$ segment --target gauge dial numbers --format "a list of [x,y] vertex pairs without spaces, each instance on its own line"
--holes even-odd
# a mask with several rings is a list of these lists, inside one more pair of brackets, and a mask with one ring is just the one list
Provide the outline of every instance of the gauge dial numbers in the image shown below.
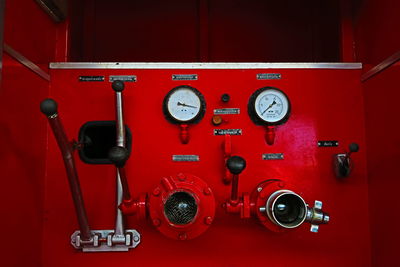
[[178,124],[187,123],[196,123],[200,121],[203,117],[205,113],[206,105],[203,95],[196,89],[192,87],[183,85],[184,86],[179,86],[173,89],[165,96],[163,106],[163,110],[164,114],[168,121],[172,123]]
[[289,100],[285,93],[278,89],[273,87],[264,87],[254,92],[250,98],[248,105],[248,111],[249,115],[253,122],[259,125],[277,125],[285,123],[289,117],[291,108]]

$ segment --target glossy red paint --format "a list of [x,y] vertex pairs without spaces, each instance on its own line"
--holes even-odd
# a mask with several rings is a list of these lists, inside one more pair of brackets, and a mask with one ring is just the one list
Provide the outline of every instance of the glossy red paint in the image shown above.
[[[295,265],[308,267],[311,255],[315,261],[324,266],[370,266],[371,249],[369,228],[368,189],[366,174],[366,159],[363,104],[359,70],[282,70],[267,70],[281,73],[283,78],[279,80],[264,81],[256,79],[256,74],[266,70],[52,70],[52,84],[50,96],[58,100],[60,110],[68,136],[77,136],[80,126],[91,120],[114,120],[113,92],[109,82],[78,82],[78,75],[105,75],[108,81],[108,75],[138,75],[137,83],[126,83],[125,98],[125,119],[131,130],[133,139],[132,153],[126,167],[130,188],[133,196],[152,191],[161,178],[179,173],[190,173],[203,179],[212,189],[217,203],[215,218],[209,229],[199,237],[184,242],[171,240],[158,232],[148,222],[128,218],[129,228],[136,228],[142,235],[142,243],[133,251],[115,254],[111,253],[87,254],[76,252],[69,243],[69,235],[77,229],[77,225],[60,156],[53,137],[49,138],[47,160],[43,255],[44,266],[56,266],[88,265],[107,266],[112,262],[121,266],[130,266],[134,263],[147,266],[172,266],[189,264],[193,266],[249,266],[269,264],[276,266]],[[324,201],[324,208],[332,217],[331,223],[321,227],[319,234],[312,234],[306,225],[279,235],[269,231],[254,218],[245,220],[234,214],[227,214],[220,205],[229,198],[230,186],[225,185],[222,180],[226,171],[224,165],[224,136],[213,136],[213,129],[243,129],[243,135],[231,137],[231,153],[246,158],[247,167],[240,176],[238,193],[251,192],[262,181],[269,179],[281,179],[291,185],[311,205],[315,199]],[[112,229],[114,225],[115,166],[89,165],[77,162],[90,223],[93,229]],[[265,128],[254,124],[247,115],[247,100],[254,91],[265,86],[273,86],[281,89],[289,96],[293,109],[290,119],[277,130],[275,145],[267,146],[264,138]],[[184,146],[179,139],[179,128],[165,120],[162,111],[163,97],[173,88],[183,83],[201,90],[207,102],[207,111],[202,121],[190,128],[190,142]],[[336,180],[332,167],[332,155],[345,151],[350,142],[358,142],[361,148],[359,153],[354,154],[355,168],[351,176],[344,180]],[[222,107],[241,108],[240,115],[223,115],[229,122],[216,126],[211,123],[213,109]],[[172,162],[173,154],[195,154],[200,156],[200,162]],[[171,81],[171,74],[193,74],[198,73],[199,81]],[[282,153],[286,154],[284,160],[262,161],[262,153]],[[340,147],[317,148],[317,140],[339,140]],[[228,92],[232,98],[228,104],[221,103],[220,96]],[[360,223],[354,225],[355,216]]]

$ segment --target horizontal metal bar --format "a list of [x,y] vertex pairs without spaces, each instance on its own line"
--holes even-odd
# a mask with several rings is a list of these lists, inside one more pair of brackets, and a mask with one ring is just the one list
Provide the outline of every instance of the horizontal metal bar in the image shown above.
[[400,51],[397,52],[386,59],[379,64],[374,67],[367,72],[362,75],[361,80],[363,82],[364,82],[381,72],[397,62],[398,61],[400,60]]
[[37,65],[12,48],[8,45],[4,43],[4,51],[12,57],[23,65],[28,68],[35,73],[47,81],[50,81],[50,75],[42,69]]
[[50,68],[53,69],[362,69],[362,63],[180,63],[176,62],[164,63],[143,62],[139,63],[117,62],[100,62],[96,63],[86,62],[63,62],[59,63],[50,63]]

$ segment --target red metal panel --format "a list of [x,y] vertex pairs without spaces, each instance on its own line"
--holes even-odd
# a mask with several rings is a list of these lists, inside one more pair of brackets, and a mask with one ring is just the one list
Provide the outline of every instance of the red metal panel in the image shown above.
[[[128,221],[130,228],[137,228],[142,233],[142,243],[135,249],[127,253],[105,253],[87,254],[76,252],[69,243],[69,236],[77,227],[61,157],[53,137],[49,138],[45,201],[44,254],[44,266],[107,266],[111,265],[128,266],[135,264],[143,266],[266,266],[308,266],[316,264],[326,266],[370,266],[370,241],[363,110],[363,102],[359,70],[271,70],[267,72],[282,72],[282,80],[261,81],[256,79],[256,74],[266,70],[53,70],[51,94],[59,103],[59,111],[69,136],[76,137],[80,126],[90,120],[114,120],[113,92],[109,82],[78,82],[78,75],[92,75],[129,74],[138,75],[137,83],[127,83],[125,91],[125,119],[133,133],[133,151],[126,168],[132,194],[137,197],[139,193],[150,192],[157,185],[162,177],[183,172],[198,176],[212,188],[217,202],[216,217],[209,230],[199,237],[185,242],[172,240],[163,236],[146,221],[139,222],[130,217]],[[236,214],[226,214],[220,204],[229,198],[230,188],[221,182],[225,173],[222,145],[224,136],[214,136],[211,122],[213,108],[233,107],[242,109],[240,115],[224,115],[229,122],[222,127],[243,129],[243,136],[232,136],[233,155],[239,155],[247,159],[247,168],[240,176],[240,192],[251,192],[258,183],[268,178],[280,178],[292,184],[308,203],[312,204],[314,199],[322,200],[326,211],[330,213],[332,219],[330,225],[322,226],[319,234],[310,233],[307,226],[281,234],[270,232],[254,219],[243,220]],[[88,165],[78,161],[77,165],[87,206],[89,219],[93,229],[112,229],[114,223],[115,171],[113,166]],[[274,86],[283,90],[290,98],[292,105],[292,115],[288,122],[277,129],[275,145],[267,146],[264,139],[265,129],[254,125],[247,114],[247,100],[254,91],[264,86]],[[203,93],[207,102],[207,111],[203,121],[189,129],[191,136],[189,144],[183,146],[179,139],[179,128],[166,121],[162,113],[163,98],[169,90],[181,84],[193,86]],[[353,156],[356,167],[351,177],[341,181],[335,178],[332,169],[332,155],[345,151],[350,142],[359,142],[361,150]],[[185,163],[171,162],[172,154],[196,154],[200,156],[200,162]],[[171,74],[199,74],[199,81],[171,81]],[[262,161],[261,154],[285,152],[285,159],[280,161]],[[320,148],[316,146],[317,140],[338,140],[341,145],[336,148]],[[220,95],[227,92],[232,96],[229,104],[221,104]]]
[[[400,68],[398,64],[388,69],[364,83],[365,97],[366,123],[368,151],[368,176],[370,188],[369,192],[370,196],[370,215],[372,238],[372,257],[374,266],[391,266],[398,261],[398,249],[394,242],[400,235],[400,230],[390,223],[400,220],[400,216],[394,207],[398,201],[398,196],[397,189],[399,185],[398,164],[400,160],[400,144],[398,136],[399,127],[397,122],[399,113],[397,108],[400,95],[397,85],[399,81]],[[379,90],[381,98],[377,96],[377,90]],[[377,108],[377,103],[385,102]]]
[[3,229],[0,247],[2,257],[1,266],[41,266],[41,255],[42,241],[44,186],[46,143],[46,121],[36,107],[48,93],[48,82],[4,54],[3,80],[0,92],[0,155],[2,190],[0,197],[2,218],[0,222],[0,228]]

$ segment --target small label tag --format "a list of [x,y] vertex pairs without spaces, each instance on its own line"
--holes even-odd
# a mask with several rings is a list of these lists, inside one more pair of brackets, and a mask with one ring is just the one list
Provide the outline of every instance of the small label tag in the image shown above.
[[101,82],[105,81],[105,76],[79,76],[79,81],[82,82]]
[[198,155],[173,155],[172,158],[173,161],[182,162],[191,162],[200,161],[200,159]]
[[117,80],[125,82],[135,82],[137,81],[137,77],[134,75],[111,75],[113,76],[109,76],[109,82],[113,82]]
[[225,108],[221,109],[214,109],[214,114],[217,115],[227,115],[231,114],[235,115],[236,114],[240,114],[240,108]]
[[263,154],[262,157],[263,160],[283,160],[284,158],[284,154],[282,153],[266,153],[268,154]]
[[318,141],[318,147],[336,147],[340,144],[339,143],[338,141]]
[[281,79],[281,74],[279,73],[260,73],[258,74],[257,75],[257,80],[272,80]]
[[198,75],[196,74],[174,74],[176,75],[172,75],[172,80],[196,80],[198,79]]
[[242,135],[242,129],[214,129],[214,135]]

